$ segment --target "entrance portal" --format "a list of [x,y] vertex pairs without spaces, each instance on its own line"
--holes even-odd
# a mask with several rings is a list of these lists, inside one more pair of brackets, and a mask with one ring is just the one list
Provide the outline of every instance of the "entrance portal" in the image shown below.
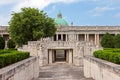
[[55,51],[54,54],[55,58],[54,56],[55,60],[56,61],[66,61],[66,50],[53,50]]
[[49,49],[48,52],[48,63],[50,64],[55,62],[59,62],[63,61],[71,64],[72,62],[73,64],[73,49]]

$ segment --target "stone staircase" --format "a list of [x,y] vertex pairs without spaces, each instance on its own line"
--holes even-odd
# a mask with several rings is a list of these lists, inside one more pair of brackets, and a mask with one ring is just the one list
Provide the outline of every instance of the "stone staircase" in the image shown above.
[[39,79],[35,79],[38,80],[94,80],[92,79],[86,79],[83,74],[83,67],[78,67],[64,63],[55,63],[55,64],[43,67],[40,68],[40,72]]

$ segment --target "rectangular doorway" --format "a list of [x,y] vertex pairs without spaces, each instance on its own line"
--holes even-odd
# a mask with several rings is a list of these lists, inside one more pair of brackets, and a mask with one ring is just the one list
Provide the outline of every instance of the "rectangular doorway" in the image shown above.
[[55,62],[64,61],[66,61],[66,50],[54,50],[54,54]]

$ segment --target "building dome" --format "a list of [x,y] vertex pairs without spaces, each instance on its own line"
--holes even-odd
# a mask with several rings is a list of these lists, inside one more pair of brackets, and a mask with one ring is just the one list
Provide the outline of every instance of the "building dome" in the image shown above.
[[67,26],[68,26],[68,24],[66,20],[62,19],[62,14],[60,12],[57,14],[57,18],[55,18],[55,21],[54,21],[56,25]]

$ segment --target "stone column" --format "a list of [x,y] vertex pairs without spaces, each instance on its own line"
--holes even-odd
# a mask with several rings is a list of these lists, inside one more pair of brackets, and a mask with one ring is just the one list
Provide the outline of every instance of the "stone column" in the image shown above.
[[96,45],[97,38],[95,33],[95,40],[94,41]]
[[61,34],[61,41],[63,41],[63,34]]
[[66,34],[66,41],[68,41],[68,36],[67,38],[68,34]]
[[85,33],[84,36],[84,41],[87,41],[87,38]]
[[69,63],[71,64],[73,59],[72,52],[71,48],[70,50],[69,48]]
[[69,50],[66,50],[66,62],[69,62]]
[[53,62],[52,58],[53,54],[52,56],[52,50],[49,50],[49,64],[52,64],[52,60]]
[[76,41],[79,41],[78,37],[79,37],[77,33],[76,35]]
[[58,34],[56,34],[56,41],[58,41]]
[[56,51],[52,50],[52,62],[56,61],[55,60],[55,54],[54,56],[55,53],[54,52]]
[[97,44],[99,45],[100,44],[99,35],[98,33],[97,35]]
[[87,41],[89,41],[89,34],[87,34]]

